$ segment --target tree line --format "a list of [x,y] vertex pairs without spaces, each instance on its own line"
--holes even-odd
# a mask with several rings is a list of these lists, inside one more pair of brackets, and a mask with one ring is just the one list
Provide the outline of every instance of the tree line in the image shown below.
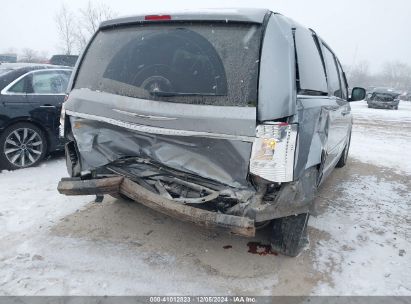
[[98,28],[100,23],[106,20],[114,18],[117,14],[110,7],[103,3],[98,3],[89,1],[85,8],[80,9],[76,12],[70,9],[64,4],[61,7],[55,18],[56,23],[59,36],[59,47],[65,55],[78,54],[84,49],[88,41]]
[[[64,3],[55,15],[55,21],[59,38],[58,45],[62,54],[70,55],[75,54],[80,54],[85,47],[88,41],[98,28],[99,24],[104,21],[116,17],[117,13],[104,3],[100,2],[92,2],[89,0],[86,6],[75,11],[71,9]],[[370,68],[370,63],[367,61],[362,61],[354,65],[345,67],[346,73],[350,87],[358,86],[366,88],[375,87],[388,87],[400,90],[406,90],[411,91],[411,65],[398,61],[386,62],[378,72],[371,73]],[[19,61],[24,62],[47,62],[47,53],[43,52],[39,52],[29,48],[24,48],[19,56]],[[9,48],[8,53],[15,53],[15,50]]]
[[371,73],[370,68],[370,63],[367,61],[362,61],[354,66],[345,68],[349,84],[352,87],[357,86],[366,88],[375,87],[380,87],[393,88],[398,90],[411,91],[411,65],[397,61],[393,61],[384,63],[379,71],[375,73]]
[[[110,7],[103,3],[93,2],[89,1],[86,6],[75,11],[71,9],[65,4],[62,5],[54,18],[58,34],[58,48],[61,54],[70,55],[76,55],[80,54],[93,34],[98,28],[99,24],[103,21],[114,18],[117,14]],[[8,54],[18,54],[18,62],[37,63],[46,63],[49,59],[47,52],[43,51],[38,51],[31,48],[25,48],[18,52],[15,48],[8,48],[5,53]]]

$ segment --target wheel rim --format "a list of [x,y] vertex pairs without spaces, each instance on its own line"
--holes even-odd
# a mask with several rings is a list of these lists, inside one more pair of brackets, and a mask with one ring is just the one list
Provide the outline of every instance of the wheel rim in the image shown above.
[[8,161],[12,164],[17,167],[27,167],[33,164],[39,160],[42,154],[44,146],[43,141],[39,133],[32,129],[28,128],[20,128],[13,131],[8,135],[4,144],[4,153]]

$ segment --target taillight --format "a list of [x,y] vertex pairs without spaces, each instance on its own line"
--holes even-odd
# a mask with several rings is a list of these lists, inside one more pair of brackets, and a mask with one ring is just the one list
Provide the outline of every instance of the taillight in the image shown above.
[[169,15],[146,15],[145,18],[146,21],[156,21],[167,20],[171,20],[171,16]]
[[297,134],[297,124],[279,123],[271,123],[257,126],[256,134],[256,138],[253,144],[250,165],[250,173],[261,177],[269,181],[276,182],[288,182],[293,180],[294,158]]
[[66,94],[63,101],[60,116],[59,136],[63,138],[65,135],[65,103],[70,95]]

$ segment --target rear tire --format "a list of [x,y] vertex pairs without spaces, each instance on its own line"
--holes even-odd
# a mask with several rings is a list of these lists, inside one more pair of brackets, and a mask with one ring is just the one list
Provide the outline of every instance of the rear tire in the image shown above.
[[21,122],[22,123],[17,123],[5,129],[0,136],[0,167],[7,169],[12,170],[30,167],[38,165],[44,158],[47,152],[47,141],[43,131],[39,128],[31,123]]
[[345,166],[347,162],[348,158],[349,151],[351,139],[351,131],[349,137],[349,138],[347,143],[338,162],[336,165],[336,168],[341,168]]
[[307,225],[309,217],[309,213],[305,213],[294,216],[290,216],[273,220],[272,234],[271,237],[271,247],[272,251],[280,253],[288,256],[295,257],[300,253],[307,242]]

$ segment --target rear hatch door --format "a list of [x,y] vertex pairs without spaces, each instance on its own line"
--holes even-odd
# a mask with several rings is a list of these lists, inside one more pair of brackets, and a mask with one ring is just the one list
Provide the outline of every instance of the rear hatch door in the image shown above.
[[207,22],[187,23],[172,23],[128,26],[102,30],[96,35],[83,59],[74,83],[74,87],[66,104],[66,108],[72,120],[81,121],[80,128],[73,128],[83,163],[83,169],[97,167],[121,157],[134,156],[145,157],[176,169],[192,173],[236,187],[246,186],[250,154],[256,126],[257,85],[261,34],[261,25],[253,23],[235,23]]

